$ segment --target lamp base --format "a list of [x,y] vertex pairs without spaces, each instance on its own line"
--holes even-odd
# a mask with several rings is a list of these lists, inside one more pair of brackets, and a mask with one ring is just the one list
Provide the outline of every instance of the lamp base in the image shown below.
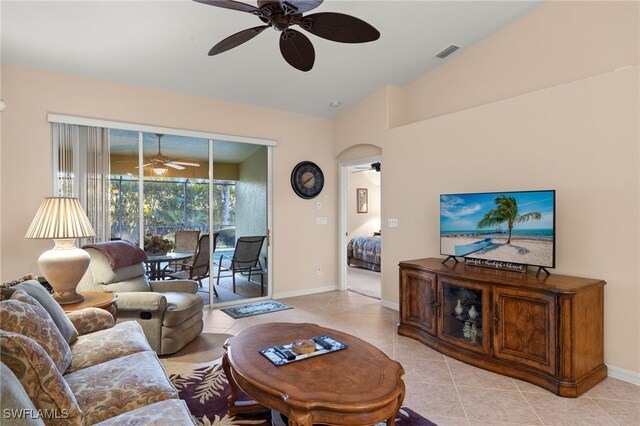
[[39,257],[38,262],[39,268],[45,278],[54,290],[54,297],[59,304],[67,304],[76,303],[84,300],[84,297],[76,292],[76,286],[84,275],[90,263],[90,255],[85,251],[79,248],[74,245],[75,239],[56,239],[54,248],[45,252]]
[[56,301],[61,305],[71,304],[81,302],[85,300],[85,297],[73,290],[73,292],[66,292],[61,294],[56,291],[53,296]]

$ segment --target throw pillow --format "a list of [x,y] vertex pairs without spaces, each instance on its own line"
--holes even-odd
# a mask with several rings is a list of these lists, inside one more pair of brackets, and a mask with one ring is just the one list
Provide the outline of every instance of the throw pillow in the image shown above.
[[27,293],[38,301],[47,311],[50,315],[67,342],[71,344],[77,339],[78,333],[71,322],[67,317],[62,308],[57,302],[39,282],[34,280],[30,280],[18,284],[9,288],[4,288],[0,290],[1,293],[7,297],[3,298],[8,300],[15,291],[21,290]]
[[20,334],[0,330],[0,350],[2,354],[2,362],[9,367],[18,379],[36,408],[46,417],[46,423],[50,425],[83,425],[83,414],[71,390],[51,359],[41,347],[32,339]]
[[47,312],[38,301],[20,289],[12,295],[10,300],[0,301],[0,329],[24,335],[36,341],[49,355],[60,373],[64,373],[70,364],[72,359],[70,347]]
[[12,280],[12,281],[0,284],[0,288],[8,288],[16,285],[25,281],[32,280],[37,280],[37,275],[30,273],[29,273],[18,279]]

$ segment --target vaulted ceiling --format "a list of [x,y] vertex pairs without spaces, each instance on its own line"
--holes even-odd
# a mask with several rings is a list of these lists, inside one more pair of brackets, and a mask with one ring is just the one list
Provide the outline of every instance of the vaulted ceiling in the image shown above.
[[[288,65],[281,56],[278,45],[280,33],[270,28],[245,44],[214,57],[206,55],[213,45],[233,33],[262,24],[255,15],[184,0],[162,1],[5,1],[1,3],[1,58],[3,62],[143,86],[325,117],[332,117],[387,84],[406,85],[441,64],[443,60],[434,55],[453,44],[462,47],[451,58],[533,9],[540,1],[419,1],[327,0],[312,12],[338,12],[353,15],[368,22],[380,31],[381,39],[365,44],[346,44],[333,42],[308,34],[316,53],[315,65],[310,72],[301,72]],[[331,101],[340,101],[340,106],[332,107]]]

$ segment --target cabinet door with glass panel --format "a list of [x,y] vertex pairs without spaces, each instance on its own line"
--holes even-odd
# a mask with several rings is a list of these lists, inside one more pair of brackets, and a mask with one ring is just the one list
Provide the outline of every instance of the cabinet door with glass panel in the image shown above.
[[438,327],[438,336],[441,340],[448,341],[458,346],[477,352],[490,354],[490,295],[487,287],[466,281],[444,277],[440,277],[438,288],[439,293],[440,311]]

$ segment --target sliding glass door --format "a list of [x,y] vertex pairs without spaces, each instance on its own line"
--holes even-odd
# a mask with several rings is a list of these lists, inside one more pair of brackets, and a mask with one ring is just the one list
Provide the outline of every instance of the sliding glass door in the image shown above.
[[[261,145],[186,137],[177,135],[110,130],[111,148],[111,239],[128,239],[150,251],[150,244],[167,239],[178,251],[176,234],[185,231],[199,231],[201,235],[212,235],[209,252],[213,253],[209,277],[203,281],[199,291],[208,304],[225,303],[268,296],[267,214],[268,160],[268,148]],[[255,256],[255,261],[247,268],[246,258],[241,265],[233,260],[237,250],[241,250],[244,239],[237,243],[241,237],[262,237],[262,246],[253,247],[255,253],[242,253],[243,256]],[[142,156],[137,155],[141,148]]]
[[[208,248],[209,274],[200,281],[199,294],[209,304],[229,304],[270,296],[270,215],[271,203],[269,193],[271,174],[270,167],[274,142],[235,137],[219,138],[213,134],[50,115],[49,119],[53,122],[54,172],[54,195],[85,196],[85,206],[95,209],[97,221],[103,221],[104,233],[97,240],[127,240],[149,251],[152,243],[169,241],[169,251],[179,243],[180,235],[189,234],[210,235]],[[248,240],[259,242],[252,244],[249,254],[246,249]],[[170,267],[174,270],[182,265],[175,264]],[[196,247],[192,250],[197,254],[201,248]]]
[[215,303],[229,303],[263,297],[269,295],[268,254],[269,233],[268,206],[268,168],[269,148],[263,145],[215,140],[213,144],[214,164],[214,178],[218,178],[218,184],[214,188],[213,217],[213,226],[218,235],[216,250],[214,254],[215,265],[211,291],[215,294]]

